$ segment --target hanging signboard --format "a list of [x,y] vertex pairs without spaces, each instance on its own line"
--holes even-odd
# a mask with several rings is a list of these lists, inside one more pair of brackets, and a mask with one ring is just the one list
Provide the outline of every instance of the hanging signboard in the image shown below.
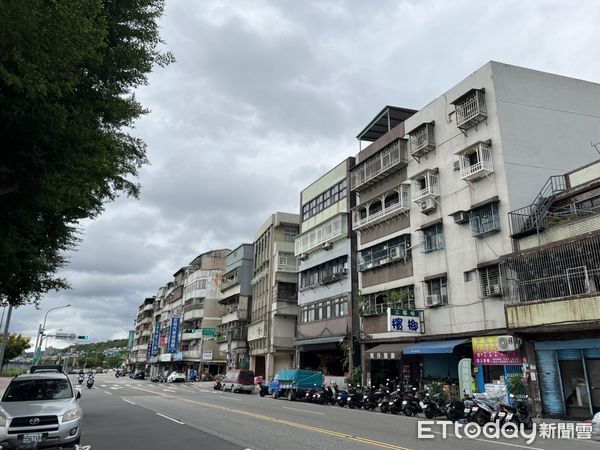
[[171,318],[171,324],[169,332],[168,353],[173,353],[177,352],[178,341],[179,339],[180,319],[177,315]]
[[152,343],[152,355],[157,355],[158,353],[160,334],[161,326],[160,322],[156,322],[154,332]]
[[492,365],[522,365],[522,358],[518,351],[514,351],[500,352],[498,344],[498,336],[486,336],[482,337],[472,337],[473,364]]
[[413,333],[424,333],[423,324],[420,310],[387,308],[387,325],[388,331],[397,331]]

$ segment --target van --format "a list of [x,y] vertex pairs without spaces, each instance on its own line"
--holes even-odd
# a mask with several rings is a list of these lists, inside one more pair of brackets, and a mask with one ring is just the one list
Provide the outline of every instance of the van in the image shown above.
[[221,388],[223,391],[228,390],[235,392],[246,392],[251,393],[254,389],[254,372],[251,370],[229,370],[221,382]]

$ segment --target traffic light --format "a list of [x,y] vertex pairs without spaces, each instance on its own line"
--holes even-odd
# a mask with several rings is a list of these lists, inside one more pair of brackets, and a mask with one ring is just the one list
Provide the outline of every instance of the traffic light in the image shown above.
[[82,336],[77,336],[77,339],[87,340],[89,337],[86,335]]

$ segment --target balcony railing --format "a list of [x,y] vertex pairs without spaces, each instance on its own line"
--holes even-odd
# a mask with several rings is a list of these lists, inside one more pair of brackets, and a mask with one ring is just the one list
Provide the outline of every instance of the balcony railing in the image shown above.
[[237,275],[237,271],[234,276],[227,277],[227,278],[223,277],[221,284],[221,291],[223,291],[232,287],[238,284],[239,284],[238,276]]
[[201,355],[199,350],[186,350],[188,351],[183,351],[183,359],[186,360],[199,360],[201,359]]
[[466,181],[473,181],[494,172],[491,148],[490,143],[479,142],[462,152],[460,156],[460,178]]
[[413,180],[413,191],[412,200],[415,202],[421,201],[430,198],[439,197],[440,193],[437,173],[433,171],[428,171]]
[[203,309],[204,307],[203,303],[205,299],[196,299],[188,301],[187,301],[184,306],[184,312],[186,312],[199,309]]
[[487,118],[487,114],[485,100],[485,95],[483,90],[474,89],[464,96],[455,102],[456,110],[457,127],[464,131],[476,125]]
[[418,158],[424,155],[436,147],[435,143],[434,126],[433,122],[429,123],[424,123],[420,126],[409,133],[410,139],[410,149],[412,156]]
[[221,331],[221,335],[216,338],[217,343],[224,343],[228,342],[230,335],[232,341],[237,340],[247,340],[247,328],[239,329],[236,328],[228,331]]
[[345,214],[340,214],[324,224],[297,237],[295,243],[295,255],[298,256],[311,253],[322,248],[328,248],[334,242],[343,239],[347,236],[347,219]]
[[359,253],[358,264],[358,270],[362,272],[371,269],[398,261],[406,259],[410,257],[410,250],[405,245],[401,244],[395,246],[389,247],[386,252],[379,257],[366,260]]
[[351,188],[356,191],[360,191],[375,183],[389,174],[398,170],[408,164],[408,155],[407,142],[403,139],[399,139],[380,151],[352,170],[351,177]]
[[[367,205],[360,205],[357,209],[353,211],[353,230],[359,230],[368,228],[397,215],[403,212],[410,210],[410,187],[407,185],[400,185],[399,192],[398,203],[385,206],[385,198],[380,199],[383,208],[380,211],[370,214]],[[361,214],[365,214],[365,216],[361,218]]]
[[259,270],[251,281],[251,284],[254,285],[269,273],[269,264],[265,264],[265,266],[260,270]]

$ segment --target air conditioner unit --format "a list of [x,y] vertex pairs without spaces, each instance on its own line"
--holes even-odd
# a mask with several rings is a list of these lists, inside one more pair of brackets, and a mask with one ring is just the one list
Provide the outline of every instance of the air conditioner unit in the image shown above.
[[497,342],[498,350],[502,352],[507,351],[514,351],[518,349],[521,343],[521,339],[517,337],[514,337],[510,335],[497,336]]
[[425,214],[428,214],[436,210],[436,204],[434,199],[430,198],[429,198],[420,203],[420,211]]
[[324,242],[321,246],[322,249],[327,250],[331,249],[333,245],[333,243],[329,242]]
[[502,286],[499,284],[495,284],[490,286],[490,294],[493,295],[501,295],[502,293]]
[[442,300],[440,296],[436,294],[432,294],[434,295],[427,295],[426,297],[426,301],[425,303],[427,307],[435,307],[441,305],[442,305]]
[[401,254],[400,247],[392,247],[389,251],[389,255],[392,260],[395,260],[401,258]]
[[458,224],[462,224],[470,222],[469,221],[470,213],[467,211],[459,211],[453,215],[454,223]]

